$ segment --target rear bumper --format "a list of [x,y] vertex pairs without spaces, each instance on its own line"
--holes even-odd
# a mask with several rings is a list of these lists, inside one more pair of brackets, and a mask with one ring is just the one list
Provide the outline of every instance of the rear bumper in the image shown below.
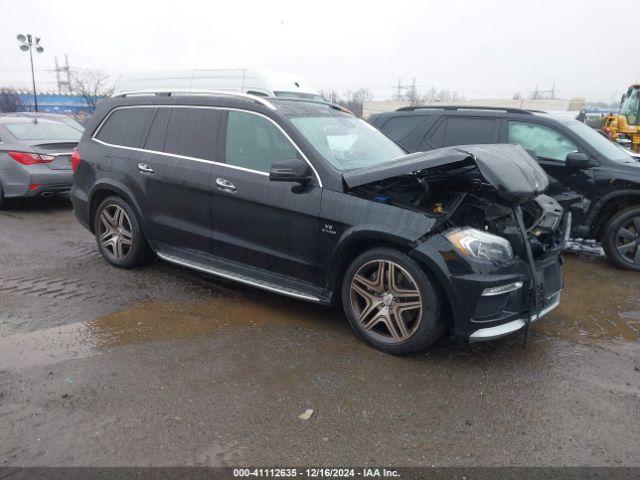
[[22,166],[16,164],[2,171],[2,184],[5,198],[34,197],[60,195],[69,195],[73,181],[73,174],[72,170],[55,170],[43,165]]

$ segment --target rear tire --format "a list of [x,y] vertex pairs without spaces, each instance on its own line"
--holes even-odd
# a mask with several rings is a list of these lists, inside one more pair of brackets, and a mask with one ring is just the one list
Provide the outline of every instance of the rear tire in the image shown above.
[[94,216],[94,231],[99,250],[105,259],[111,264],[120,268],[132,268],[144,264],[150,259],[152,252],[140,228],[135,212],[125,200],[116,196],[110,196],[100,203]]
[[0,184],[0,209],[2,209],[4,201],[4,196],[3,189],[1,183]]
[[446,323],[443,311],[444,297],[439,286],[433,281],[416,262],[406,255],[391,248],[374,248],[357,257],[347,269],[343,278],[341,291],[343,308],[351,326],[363,339],[376,348],[390,354],[404,354],[422,351],[441,337],[446,329]]
[[637,271],[640,271],[640,207],[636,206],[617,212],[607,223],[604,229],[602,237],[602,246],[610,263],[620,268]]

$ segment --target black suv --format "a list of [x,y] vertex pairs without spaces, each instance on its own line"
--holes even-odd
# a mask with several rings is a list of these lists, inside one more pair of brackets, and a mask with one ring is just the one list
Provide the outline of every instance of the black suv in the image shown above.
[[228,93],[190,94],[164,93],[118,95],[102,102],[90,121],[71,162],[75,172],[71,196],[76,216],[96,237],[101,254],[114,266],[130,268],[148,259],[152,252],[166,261],[292,297],[324,304],[341,304],[353,328],[371,344],[390,353],[403,353],[424,349],[451,326],[454,334],[477,342],[517,332],[558,305],[562,283],[560,251],[565,222],[560,204],[542,194],[548,185],[545,173],[521,147],[509,145],[442,149],[424,154],[409,155],[371,125],[336,106],[315,101],[275,99]]
[[446,146],[482,143],[518,143],[535,156],[550,178],[549,192],[572,216],[572,236],[600,240],[610,262],[619,267],[640,271],[640,164],[621,148],[596,131],[575,119],[526,110],[458,107],[406,107],[394,112],[374,115],[368,120],[410,152],[426,151]]

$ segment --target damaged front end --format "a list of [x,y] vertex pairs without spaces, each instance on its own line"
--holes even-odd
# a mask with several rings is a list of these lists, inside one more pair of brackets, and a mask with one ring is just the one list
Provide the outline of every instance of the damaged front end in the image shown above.
[[435,219],[434,227],[418,242],[410,254],[438,276],[448,297],[454,321],[454,333],[475,342],[503,336],[528,326],[559,304],[563,284],[560,254],[570,227],[570,221],[556,201],[542,193],[548,186],[547,176],[525,150],[515,145],[479,145],[443,149],[411,155],[374,169],[345,173],[344,179],[350,193],[373,201],[421,212]]

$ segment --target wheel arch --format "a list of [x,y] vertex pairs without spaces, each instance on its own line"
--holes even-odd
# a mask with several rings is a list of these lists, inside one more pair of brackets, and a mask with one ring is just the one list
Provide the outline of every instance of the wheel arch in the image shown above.
[[124,185],[117,182],[109,181],[104,181],[94,186],[91,191],[89,197],[89,226],[94,234],[94,227],[95,215],[97,208],[102,201],[106,198],[114,195],[122,198],[131,206],[135,213],[139,224],[145,237],[147,234],[146,224],[139,204],[135,201],[135,197],[131,191]]
[[596,240],[600,241],[605,227],[609,220],[617,213],[630,207],[636,206],[640,206],[640,190],[620,190],[609,194],[599,200],[592,210],[586,223],[590,226],[590,231],[592,235]]

